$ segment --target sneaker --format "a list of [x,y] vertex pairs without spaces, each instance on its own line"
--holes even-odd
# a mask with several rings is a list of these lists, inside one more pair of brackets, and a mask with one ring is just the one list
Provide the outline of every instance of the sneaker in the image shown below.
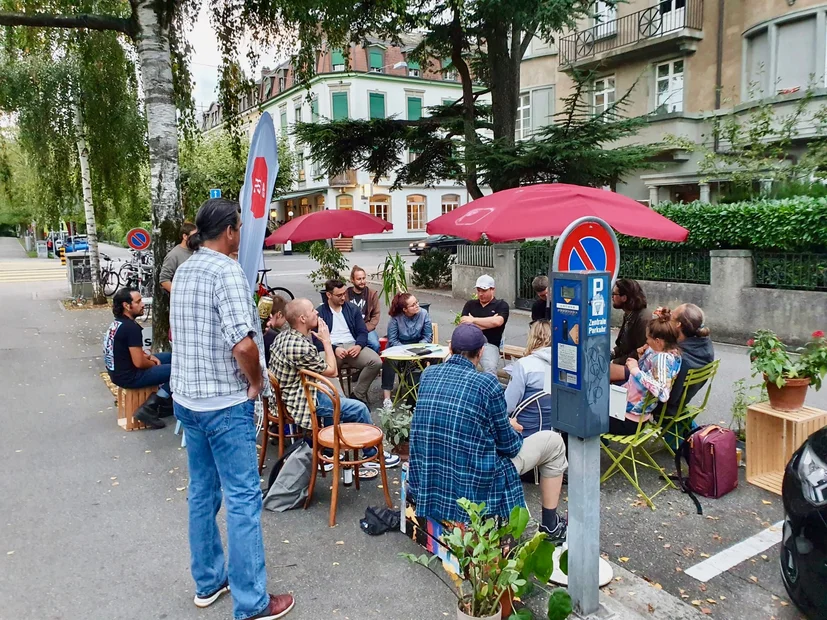
[[383,400],[383,405],[382,403],[383,408],[388,409],[392,408],[393,407],[393,403],[391,399],[387,398]]
[[546,541],[556,544],[560,544],[566,541],[567,533],[567,525],[566,521],[559,517],[558,518],[556,526],[551,530],[540,523],[539,532],[544,533],[547,535]]
[[[384,450],[385,466],[387,468],[392,468],[396,467],[400,464],[401,460],[399,456],[388,452]],[[376,462],[368,462],[363,465],[363,467],[375,469],[379,469],[380,465]]]
[[295,603],[293,596],[288,594],[276,595],[270,594],[268,606],[260,613],[250,617],[244,620],[276,620],[285,616],[294,607]]
[[157,411],[154,407],[143,404],[133,415],[134,419],[138,420],[148,426],[154,429],[160,429],[166,426],[165,422],[158,417]]
[[203,596],[196,595],[194,598],[194,603],[197,607],[202,608],[208,607],[218,600],[223,594],[228,593],[230,589],[227,580],[225,583],[216,590],[210,594]]

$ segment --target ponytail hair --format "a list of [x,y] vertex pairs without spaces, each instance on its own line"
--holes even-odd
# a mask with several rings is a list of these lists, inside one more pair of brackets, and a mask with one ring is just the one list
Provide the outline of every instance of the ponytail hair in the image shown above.
[[240,225],[240,206],[238,202],[222,198],[206,200],[199,209],[195,221],[196,231],[188,237],[187,244],[190,250],[197,251],[205,241],[210,241],[218,238],[231,226],[237,231]]
[[676,308],[676,320],[680,326],[681,331],[685,337],[709,337],[711,331],[705,325],[705,316],[703,310],[695,304],[687,303]]
[[648,322],[647,333],[650,337],[664,340],[664,350],[671,351],[679,350],[678,342],[680,326],[672,319],[671,310],[666,308]]
[[413,295],[407,292],[402,292],[395,295],[392,300],[389,307],[389,313],[392,318],[401,314],[402,314],[410,299]]

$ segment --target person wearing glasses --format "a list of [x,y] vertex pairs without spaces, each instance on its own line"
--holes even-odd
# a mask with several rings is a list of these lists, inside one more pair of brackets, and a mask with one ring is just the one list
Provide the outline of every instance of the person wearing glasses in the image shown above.
[[[388,347],[423,343],[428,344],[432,343],[433,331],[432,324],[429,313],[419,307],[418,301],[414,295],[406,292],[396,294],[390,305],[390,314],[391,318],[388,325]],[[384,360],[382,366],[383,407],[392,407],[391,394],[394,385],[395,371],[395,362],[391,360]]]
[[624,311],[622,323],[611,356],[610,377],[612,381],[625,381],[627,377],[625,365],[628,358],[637,359],[639,348],[647,343],[647,327],[650,316],[646,311],[647,305],[647,299],[638,282],[632,279],[622,278],[617,280],[612,290],[612,307]]

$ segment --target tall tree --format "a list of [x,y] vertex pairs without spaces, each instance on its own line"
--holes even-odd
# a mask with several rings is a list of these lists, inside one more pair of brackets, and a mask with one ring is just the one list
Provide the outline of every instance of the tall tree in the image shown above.
[[[135,47],[141,71],[141,83],[146,111],[150,175],[150,194],[152,206],[153,252],[156,263],[160,264],[166,254],[178,241],[183,215],[179,192],[177,102],[185,118],[192,118],[191,86],[187,61],[188,49],[183,36],[185,23],[193,19],[199,3],[195,0],[88,0],[81,2],[66,0],[3,0],[0,4],[0,26],[9,26],[4,41],[6,48],[23,54],[32,44],[59,37],[53,32],[65,30],[109,31],[123,34]],[[162,290],[156,272],[153,297],[155,306],[153,316],[155,346],[167,348],[168,301]],[[16,32],[14,27],[23,27],[23,33]]]

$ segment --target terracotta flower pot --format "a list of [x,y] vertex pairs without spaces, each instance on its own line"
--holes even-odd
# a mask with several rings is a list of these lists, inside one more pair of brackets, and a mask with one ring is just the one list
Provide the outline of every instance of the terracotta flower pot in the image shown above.
[[807,392],[810,382],[810,378],[788,378],[784,387],[780,388],[774,383],[767,381],[766,386],[771,407],[780,411],[795,411],[803,407]]
[[391,451],[395,454],[399,456],[402,462],[409,462],[409,454],[410,446],[408,441],[403,441],[398,445],[393,447]]
[[460,603],[458,600],[457,613],[457,620],[502,620],[502,608],[498,609],[496,613],[492,615],[483,617],[477,617],[471,616],[463,612],[460,607]]

